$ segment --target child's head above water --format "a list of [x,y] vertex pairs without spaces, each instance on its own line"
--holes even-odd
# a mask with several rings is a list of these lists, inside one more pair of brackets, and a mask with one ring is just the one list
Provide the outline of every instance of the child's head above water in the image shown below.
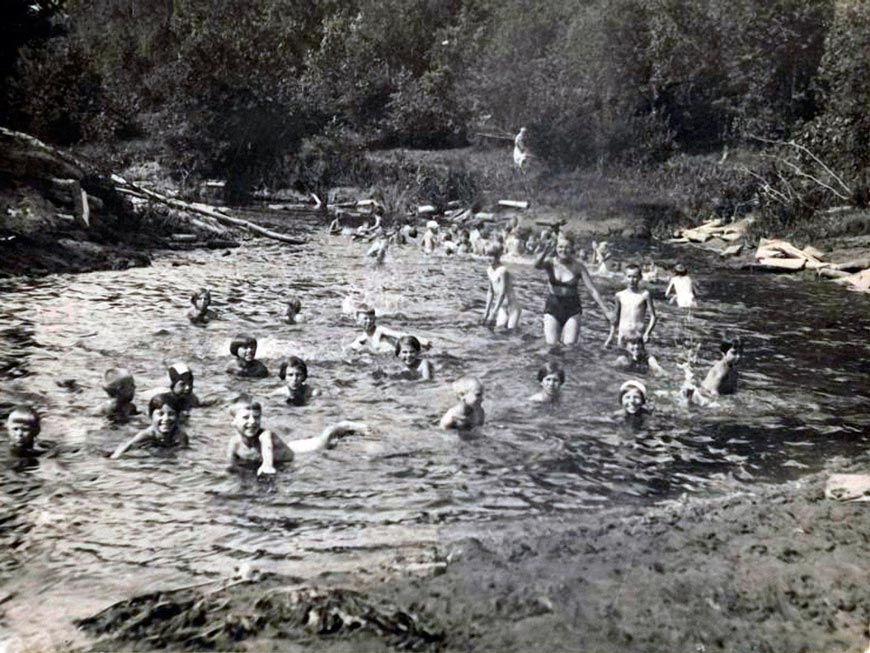
[[230,344],[230,351],[231,355],[244,361],[249,362],[255,360],[258,343],[255,337],[249,335],[243,334],[235,337]]
[[454,392],[465,404],[472,405],[480,404],[483,400],[484,392],[483,384],[478,378],[470,376],[465,376],[455,381],[452,386]]
[[743,344],[741,339],[739,336],[732,339],[723,339],[720,345],[720,350],[725,358],[731,362],[736,363],[740,360],[743,350]]
[[148,405],[148,413],[151,420],[151,425],[154,430],[163,435],[169,434],[175,431],[179,423],[179,415],[181,411],[181,407],[179,397],[171,393],[160,393],[151,398]]
[[293,322],[296,316],[301,310],[301,300],[297,297],[292,297],[287,300],[285,315],[288,322]]
[[191,369],[184,362],[177,362],[168,368],[168,372],[172,394],[182,397],[190,395],[193,389],[194,379]]
[[622,384],[620,388],[620,402],[624,410],[626,415],[636,415],[642,412],[646,403],[647,395],[647,391],[646,387],[641,381],[635,380],[629,380]]
[[488,245],[485,250],[485,255],[489,257],[495,261],[501,257],[503,253],[503,248],[500,242],[493,242]]
[[211,304],[211,295],[209,290],[203,287],[199,289],[191,296],[190,301],[193,306],[199,309],[205,309]]
[[554,361],[550,361],[540,367],[537,374],[537,379],[541,386],[544,392],[550,395],[556,394],[564,383],[565,379],[565,374],[564,370],[560,364]]
[[632,360],[638,360],[644,357],[645,351],[645,344],[640,333],[636,331],[631,331],[623,341],[626,352]]
[[259,401],[254,400],[253,397],[247,394],[242,394],[234,398],[229,407],[229,411],[233,419],[233,426],[240,435],[250,438],[253,438],[260,434],[261,428],[262,407]]
[[355,316],[358,323],[367,331],[374,328],[376,321],[375,309],[365,304],[360,304],[355,311]]
[[127,370],[123,368],[109,368],[104,374],[103,390],[112,398],[127,402],[132,401],[135,391],[135,383],[132,374]]
[[6,426],[8,433],[10,448],[18,450],[25,450],[32,449],[36,436],[40,433],[41,427],[41,421],[39,415],[35,409],[30,406],[23,405],[14,407],[7,417]]
[[422,347],[418,339],[412,335],[400,336],[396,343],[395,350],[395,355],[401,359],[403,363],[409,366],[415,362],[419,357]]
[[308,372],[306,363],[300,358],[295,356],[291,356],[281,364],[279,371],[279,378],[287,382],[287,385],[291,387],[298,387],[304,384],[307,379]]
[[686,267],[682,263],[678,263],[674,268],[674,274],[677,276],[685,276],[688,272]]

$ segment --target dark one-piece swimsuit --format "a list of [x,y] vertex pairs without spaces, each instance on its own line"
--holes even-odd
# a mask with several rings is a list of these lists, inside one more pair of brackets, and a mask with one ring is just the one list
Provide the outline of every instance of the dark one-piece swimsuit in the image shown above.
[[[559,322],[560,326],[564,326],[569,319],[582,313],[582,308],[577,288],[579,279],[576,276],[573,281],[563,282],[555,278],[552,265],[547,268],[549,282],[551,290],[547,297],[544,312],[552,316]],[[557,295],[552,292],[553,287],[573,288],[573,292],[564,296]]]

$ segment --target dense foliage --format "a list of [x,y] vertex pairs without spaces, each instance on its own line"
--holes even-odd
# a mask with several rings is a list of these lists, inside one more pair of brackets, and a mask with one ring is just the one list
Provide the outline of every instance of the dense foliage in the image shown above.
[[463,145],[474,131],[511,134],[527,125],[535,152],[550,165],[566,168],[611,162],[634,164],[666,160],[676,152],[704,152],[756,138],[783,141],[796,138],[826,157],[854,188],[866,190],[870,137],[870,9],[866,3],[843,0],[381,0],[69,0],[9,0],[0,58],[4,92],[0,102],[0,120],[57,142],[119,138],[136,133],[137,125],[170,146],[174,164],[185,173],[225,176],[240,191],[257,184],[293,180],[312,189],[340,180],[341,170],[362,148],[382,146],[437,148]]

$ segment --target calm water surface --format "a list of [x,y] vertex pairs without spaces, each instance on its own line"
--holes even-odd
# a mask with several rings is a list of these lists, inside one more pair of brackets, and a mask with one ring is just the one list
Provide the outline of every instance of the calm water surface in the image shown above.
[[[0,414],[16,403],[36,403],[43,416],[42,438],[57,443],[56,455],[28,467],[0,452],[3,497],[0,530],[0,632],[46,638],[45,621],[32,618],[48,602],[59,624],[132,594],[228,576],[242,560],[261,568],[306,577],[325,571],[360,570],[377,577],[400,552],[408,560],[425,560],[444,531],[471,533],[495,529],[501,520],[547,514],[563,517],[616,504],[657,502],[684,493],[704,494],[792,478],[820,469],[832,456],[850,456],[867,448],[870,357],[870,302],[828,284],[714,269],[715,260],[690,250],[618,251],[618,259],[648,253],[667,266],[678,256],[692,269],[703,291],[702,307],[689,316],[663,302],[664,281],[650,284],[661,318],[650,347],[672,378],[648,382],[656,409],[640,430],[616,418],[618,386],[629,376],[610,368],[614,353],[601,351],[606,326],[585,291],[582,346],[562,357],[568,375],[559,409],[530,405],[537,367],[548,358],[539,327],[546,289],[544,275],[526,266],[513,266],[525,312],[521,335],[494,334],[478,326],[485,297],[485,261],[468,258],[425,257],[413,248],[393,249],[380,270],[362,262],[363,245],[311,230],[307,246],[291,247],[259,240],[233,251],[169,253],[150,268],[0,282]],[[175,360],[186,360],[196,373],[196,393],[219,403],[194,412],[188,427],[191,449],[162,455],[135,454],[114,462],[105,456],[146,422],[111,427],[92,411],[106,397],[100,387],[105,368],[129,367],[137,382],[137,404],[144,410],[149,389],[166,385],[165,369]],[[243,390],[263,398],[265,426],[287,437],[308,437],[337,419],[365,420],[377,429],[372,435],[344,437],[333,450],[303,456],[270,481],[224,473],[224,451],[232,430],[225,401]],[[352,318],[340,311],[347,294],[375,305],[383,324],[431,337],[438,381],[425,385],[391,377],[400,367],[393,356],[350,355],[340,348],[358,332]],[[675,366],[691,343],[702,343],[699,378],[718,355],[718,338],[725,333],[745,337],[741,393],[711,410],[686,412],[671,400],[682,379]],[[488,423],[475,438],[461,438],[436,429],[437,418],[453,403],[449,382],[463,374],[476,374],[485,382]],[[289,407],[276,395],[278,360],[293,353],[309,362],[309,382],[324,392],[309,407]],[[228,339],[246,331],[260,338],[259,356],[273,372],[265,381],[228,378]],[[220,319],[200,328],[185,319],[189,295],[200,286],[210,286]],[[294,327],[280,323],[284,297],[300,295],[306,321]],[[620,288],[618,279],[597,279],[606,297]]]

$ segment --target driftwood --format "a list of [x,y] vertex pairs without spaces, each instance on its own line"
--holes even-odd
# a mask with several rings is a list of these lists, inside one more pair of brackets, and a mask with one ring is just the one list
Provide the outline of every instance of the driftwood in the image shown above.
[[112,174],[111,179],[116,184],[116,188],[128,190],[165,205],[182,211],[199,214],[208,217],[221,224],[245,229],[272,239],[291,244],[303,244],[305,241],[266,229],[249,221],[227,215],[218,211],[214,208],[203,204],[186,202],[176,199],[166,197],[160,194],[132,183],[117,174]]

